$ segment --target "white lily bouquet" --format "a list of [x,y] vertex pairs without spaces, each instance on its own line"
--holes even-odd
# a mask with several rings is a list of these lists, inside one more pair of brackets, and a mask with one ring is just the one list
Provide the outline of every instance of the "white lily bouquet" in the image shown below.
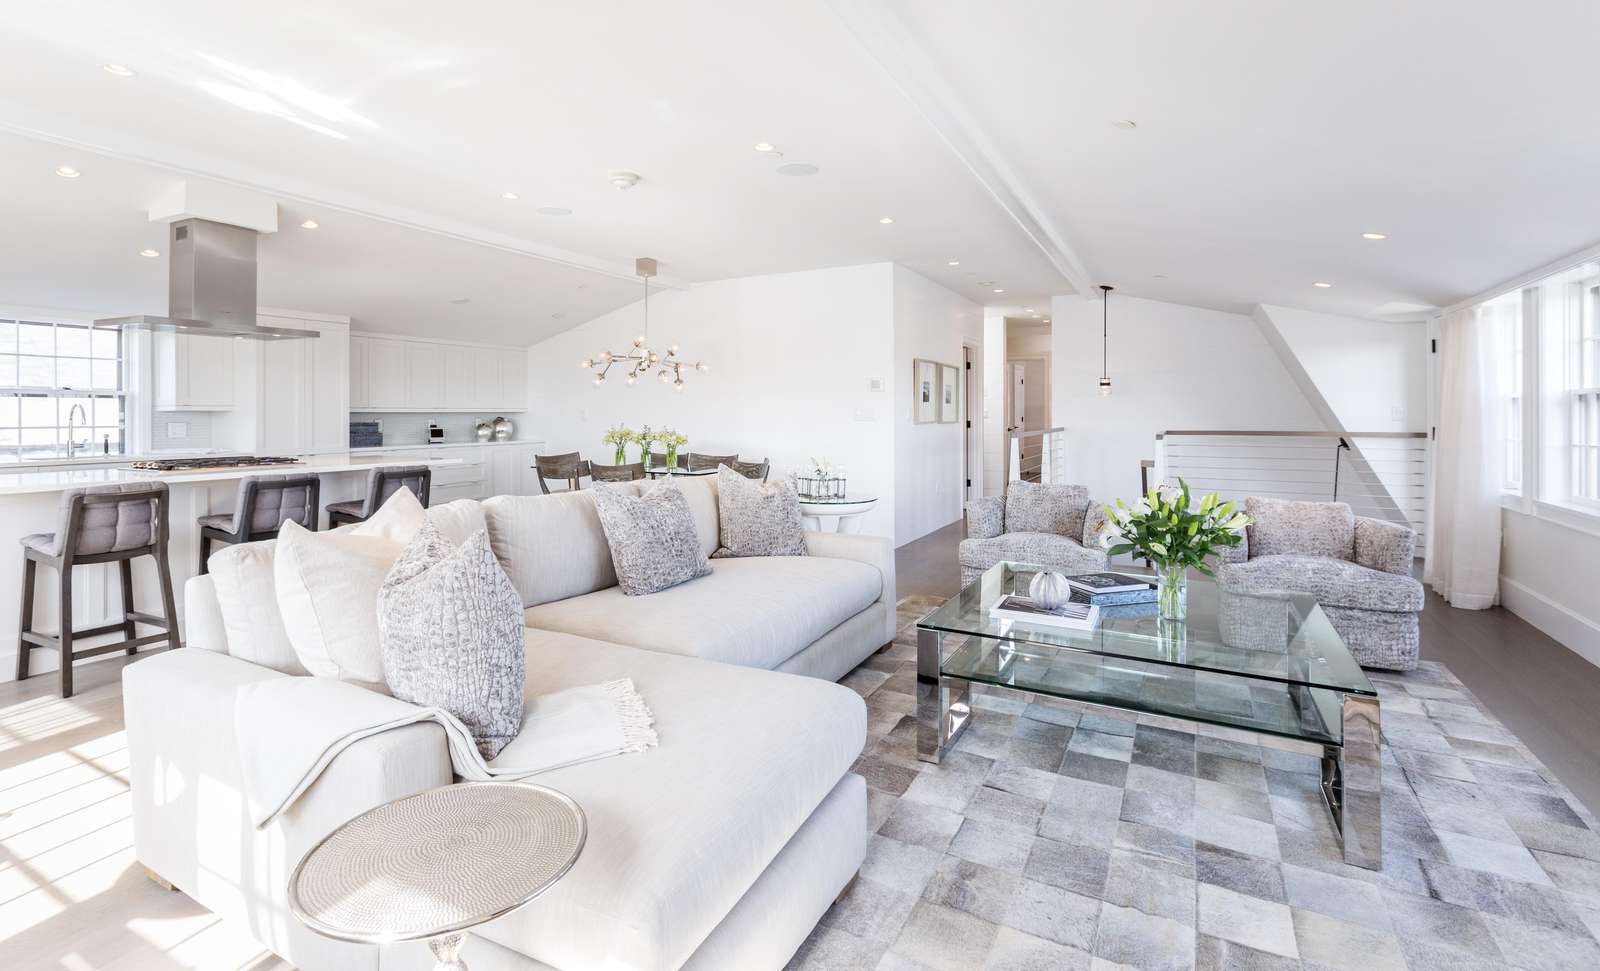
[[1159,617],[1164,620],[1184,620],[1186,616],[1187,571],[1192,567],[1211,577],[1215,573],[1204,561],[1221,548],[1237,546],[1251,518],[1235,510],[1234,502],[1221,503],[1216,493],[1207,494],[1196,505],[1187,484],[1180,478],[1178,487],[1162,484],[1128,506],[1120,498],[1114,506],[1104,506],[1108,521],[1101,531],[1101,545],[1112,555],[1127,553],[1152,561],[1157,569]]
[[608,430],[602,437],[602,443],[614,446],[614,465],[626,465],[626,447],[637,439],[637,433],[622,425],[617,425]]

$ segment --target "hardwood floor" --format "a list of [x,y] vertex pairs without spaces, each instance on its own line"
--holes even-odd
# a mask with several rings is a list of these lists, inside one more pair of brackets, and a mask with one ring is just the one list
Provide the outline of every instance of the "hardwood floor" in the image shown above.
[[148,657],[143,652],[134,659],[114,658],[80,666],[75,673],[79,690],[70,700],[56,698],[56,678],[44,674],[25,682],[0,685],[0,969],[39,969],[145,971],[203,967],[263,970],[287,967],[238,929],[228,925],[183,894],[164,890],[148,879],[134,857],[120,686],[121,667]]
[[[1421,656],[1444,663],[1482,703],[1531,749],[1591,811],[1600,816],[1600,670],[1502,607],[1477,612],[1452,608],[1430,590],[1421,619]],[[964,529],[960,520],[898,549],[896,557],[898,595],[924,594],[949,597],[960,589],[956,550]]]

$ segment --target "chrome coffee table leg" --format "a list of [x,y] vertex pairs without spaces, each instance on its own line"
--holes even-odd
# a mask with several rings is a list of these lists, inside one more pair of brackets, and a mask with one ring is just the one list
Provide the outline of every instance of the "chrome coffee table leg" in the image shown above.
[[1322,791],[1342,841],[1344,861],[1349,864],[1375,870],[1382,868],[1382,829],[1380,705],[1376,698],[1345,694],[1342,699],[1343,746],[1325,746],[1322,761]]
[[939,763],[945,752],[959,737],[971,720],[968,683],[963,680],[946,678],[942,673],[942,633],[918,627],[917,697],[917,755],[924,762]]

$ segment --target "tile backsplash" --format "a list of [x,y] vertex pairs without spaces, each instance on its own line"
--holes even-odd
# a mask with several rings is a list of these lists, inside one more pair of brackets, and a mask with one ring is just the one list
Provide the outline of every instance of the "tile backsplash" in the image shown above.
[[[212,414],[205,412],[171,412],[155,411],[152,418],[151,433],[151,449],[155,451],[176,450],[204,450],[212,447]],[[185,434],[180,438],[168,437],[169,422],[185,426]]]
[[[397,446],[427,444],[429,422],[435,423],[445,430],[445,442],[456,443],[475,440],[475,425],[480,418],[491,421],[497,416],[491,413],[482,416],[453,414],[433,415],[410,413],[351,412],[350,421],[381,421],[385,446]],[[514,437],[523,437],[525,416],[521,414],[507,415],[518,428]]]

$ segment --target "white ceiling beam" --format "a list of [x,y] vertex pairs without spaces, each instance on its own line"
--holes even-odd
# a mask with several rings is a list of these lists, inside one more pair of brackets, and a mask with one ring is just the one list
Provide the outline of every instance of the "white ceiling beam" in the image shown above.
[[[197,177],[274,196],[279,199],[346,213],[623,280],[637,281],[633,263],[613,261],[504,234],[469,223],[379,202],[360,194],[333,190],[212,156],[149,142],[136,136],[80,125],[69,119],[47,119],[18,103],[0,101],[0,131],[103,156],[164,169],[180,176]],[[654,286],[672,289],[687,289],[689,281],[665,275],[654,278]]]
[[835,16],[947,145],[1079,294],[1094,295],[1096,284],[1082,260],[956,92],[949,85],[897,15],[882,0],[828,0]]

